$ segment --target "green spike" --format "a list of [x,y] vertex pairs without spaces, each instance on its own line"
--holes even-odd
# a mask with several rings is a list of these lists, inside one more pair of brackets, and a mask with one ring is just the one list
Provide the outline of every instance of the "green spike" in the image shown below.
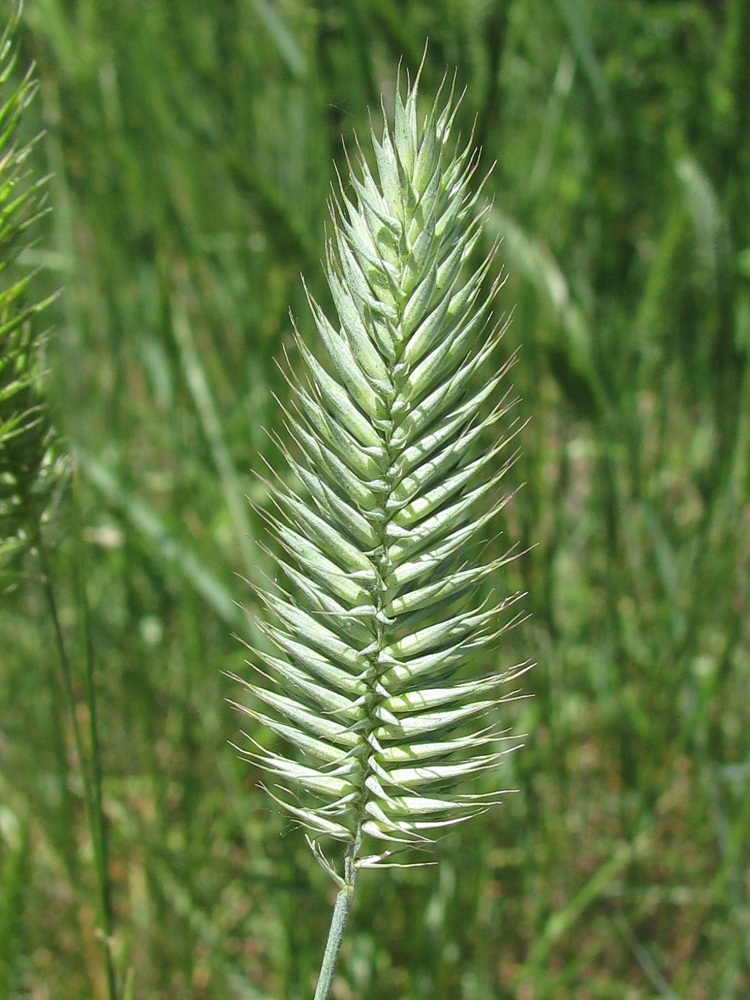
[[[271,488],[278,513],[267,517],[285,553],[276,562],[283,577],[264,600],[273,622],[263,629],[276,652],[257,651],[256,668],[265,680],[247,685],[263,709],[248,708],[248,715],[279,738],[280,747],[250,754],[276,783],[269,793],[308,831],[309,845],[340,891],[316,1000],[327,997],[343,926],[359,868],[385,864],[396,848],[419,846],[497,803],[500,792],[462,792],[463,782],[493,774],[501,755],[495,745],[502,684],[510,672],[481,674],[472,663],[503,634],[507,601],[488,602],[482,586],[507,560],[474,561],[479,542],[506,500],[498,488],[509,464],[498,468],[499,454],[516,432],[503,436],[501,421],[511,404],[496,397],[507,366],[495,363],[502,328],[492,322],[493,254],[465,275],[483,223],[473,179],[477,157],[470,143],[457,150],[449,138],[457,108],[452,96],[431,108],[419,128],[417,83],[396,97],[395,126],[373,141],[376,172],[360,156],[359,171],[332,198],[333,232],[326,249],[326,268],[337,319],[331,321],[311,295],[308,300],[322,349],[318,353],[297,337],[306,377],[288,376],[295,402],[283,416],[293,445],[280,447],[296,487],[279,474]],[[328,837],[347,845],[338,870],[321,845]],[[370,840],[396,845],[372,853]]]

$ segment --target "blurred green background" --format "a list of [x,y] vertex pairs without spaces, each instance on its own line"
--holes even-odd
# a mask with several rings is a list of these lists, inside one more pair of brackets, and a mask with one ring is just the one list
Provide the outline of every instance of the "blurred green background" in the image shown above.
[[[508,804],[461,829],[438,849],[439,867],[364,874],[341,957],[335,1000],[743,1000],[750,992],[750,6],[746,1],[514,0],[26,0],[19,32],[20,66],[34,59],[41,88],[23,123],[28,137],[45,130],[34,152],[37,173],[49,173],[50,213],[30,257],[39,290],[65,289],[49,312],[48,388],[58,426],[79,458],[87,568],[97,658],[117,954],[134,972],[135,998],[292,999],[312,997],[335,892],[296,831],[257,787],[258,776],[228,745],[242,725],[223,700],[239,693],[221,671],[249,672],[235,634],[250,637],[255,598],[242,577],[262,579],[264,526],[243,496],[265,504],[265,487],[253,475],[279,456],[264,429],[279,431],[285,350],[295,364],[288,310],[310,343],[314,334],[299,275],[328,303],[321,265],[330,185],[353,143],[390,106],[399,60],[413,71],[429,38],[422,88],[426,107],[447,70],[467,89],[458,122],[482,147],[492,205],[483,249],[502,237],[497,263],[508,272],[501,306],[515,311],[504,347],[521,351],[512,375],[528,417],[503,536],[491,545],[529,550],[511,566],[504,586],[526,590],[530,619],[510,633],[500,653],[504,666],[531,656],[540,664],[522,683],[534,697],[507,707],[507,719],[528,745],[503,763]],[[29,580],[0,603],[0,926],[11,998],[105,997],[91,889],[91,852],[53,650],[31,559]],[[82,656],[70,516],[63,503],[49,524],[65,626],[73,651]]]

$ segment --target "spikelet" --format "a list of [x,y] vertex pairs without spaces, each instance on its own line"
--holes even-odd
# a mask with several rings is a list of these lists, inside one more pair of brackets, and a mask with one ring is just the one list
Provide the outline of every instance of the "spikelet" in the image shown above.
[[41,366],[41,339],[33,318],[50,303],[34,295],[32,284],[33,276],[23,262],[23,251],[27,248],[29,230],[44,211],[44,178],[35,180],[28,169],[28,158],[33,144],[20,144],[17,137],[18,125],[36,89],[31,69],[19,83],[13,80],[16,59],[12,39],[18,15],[7,24],[0,40],[0,236],[0,589],[7,584],[9,557],[27,544],[35,526],[39,525],[60,477],[52,459],[53,432],[40,386]]
[[420,847],[447,828],[498,802],[501,792],[462,791],[465,782],[495,768],[502,751],[497,709],[501,685],[526,665],[478,677],[467,667],[509,627],[507,609],[516,598],[480,600],[480,590],[506,559],[482,563],[478,553],[487,526],[506,501],[499,487],[512,458],[502,461],[515,432],[502,421],[511,404],[499,391],[504,372],[492,367],[501,330],[490,309],[499,281],[484,295],[492,256],[467,276],[467,266],[480,233],[479,190],[471,190],[478,153],[450,140],[457,103],[438,99],[419,129],[417,115],[417,79],[404,100],[396,94],[394,127],[372,139],[377,167],[373,174],[360,151],[349,194],[341,184],[332,206],[333,232],[327,247],[327,276],[338,319],[332,324],[311,295],[308,302],[330,363],[326,368],[297,337],[308,378],[289,377],[294,403],[286,418],[295,453],[284,452],[299,485],[296,492],[278,478],[273,487],[277,513],[269,517],[283,553],[276,560],[286,582],[261,595],[269,614],[264,630],[275,652],[252,651],[260,681],[243,681],[254,695],[251,706],[236,706],[279,738],[280,749],[264,750],[254,740],[248,753],[270,776],[269,793],[309,831],[308,839],[318,859],[341,885],[338,869],[326,859],[321,841],[341,841],[346,870],[379,865],[405,846]]

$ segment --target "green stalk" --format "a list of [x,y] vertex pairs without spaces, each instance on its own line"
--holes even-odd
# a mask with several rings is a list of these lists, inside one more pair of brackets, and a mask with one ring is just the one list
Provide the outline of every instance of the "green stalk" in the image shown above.
[[316,990],[313,1000],[327,1000],[331,988],[346,925],[352,905],[357,875],[357,868],[351,865],[348,875],[348,880],[344,882],[337,896]]
[[[99,937],[103,946],[108,1000],[117,1000],[117,989],[112,947],[112,918],[108,875],[106,827],[102,807],[102,776],[99,752],[93,670],[93,651],[87,599],[81,599],[86,637],[86,683],[91,765],[87,766],[82,732],[77,717],[72,668],[62,631],[50,562],[38,519],[34,515],[33,503],[25,504],[27,527],[35,549],[42,577],[42,590],[51,619],[67,708],[73,731],[75,750],[79,762],[87,823],[92,842],[99,926]],[[75,501],[77,539],[79,544],[79,559],[82,559],[77,501]]]
[[111,889],[108,872],[109,851],[108,832],[103,807],[103,781],[99,737],[95,681],[96,665],[90,609],[87,593],[85,555],[81,519],[78,472],[76,466],[72,484],[72,494],[77,561],[76,568],[78,605],[81,613],[84,642],[84,672],[88,723],[89,727],[90,767],[89,775],[91,812],[89,818],[89,823],[93,847],[100,929],[104,946],[110,1000],[116,1000],[117,993],[112,950],[113,918],[111,900]]

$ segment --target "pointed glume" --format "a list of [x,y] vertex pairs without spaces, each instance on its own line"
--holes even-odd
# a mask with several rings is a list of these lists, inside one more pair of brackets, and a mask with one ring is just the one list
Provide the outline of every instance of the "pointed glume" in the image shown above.
[[283,416],[296,453],[281,449],[299,488],[293,491],[279,475],[272,486],[275,511],[266,514],[283,552],[274,558],[288,585],[273,584],[262,598],[270,619],[263,629],[274,652],[254,650],[254,665],[261,683],[242,681],[255,695],[252,707],[237,706],[288,749],[264,750],[253,738],[247,755],[270,776],[272,797],[306,827],[315,857],[336,878],[318,840],[341,840],[348,865],[371,867],[393,856],[392,846],[367,856],[363,848],[368,837],[393,845],[422,846],[438,833],[496,804],[501,792],[461,792],[462,783],[492,770],[503,752],[497,712],[501,683],[525,670],[526,664],[479,678],[466,668],[511,625],[503,614],[516,598],[479,597],[485,582],[507,559],[480,562],[482,532],[506,501],[499,486],[512,461],[498,462],[518,430],[514,423],[499,437],[498,425],[513,403],[496,395],[505,369],[494,371],[490,363],[503,328],[493,323],[491,307],[499,282],[483,297],[492,255],[465,276],[480,230],[479,191],[471,187],[478,156],[471,146],[454,147],[449,138],[457,107],[452,92],[442,110],[435,102],[420,130],[417,120],[417,79],[403,101],[397,88],[394,126],[373,142],[376,174],[360,152],[348,194],[340,180],[331,208],[334,230],[327,248],[327,276],[338,319],[332,324],[308,291],[310,309],[330,363],[325,367],[296,335],[308,378],[287,375],[294,400]]

